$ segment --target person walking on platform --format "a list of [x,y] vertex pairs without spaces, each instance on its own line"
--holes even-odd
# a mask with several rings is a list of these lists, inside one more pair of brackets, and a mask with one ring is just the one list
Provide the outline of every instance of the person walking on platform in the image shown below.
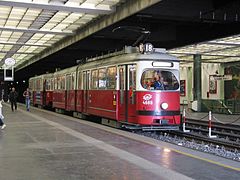
[[0,123],[1,129],[3,129],[7,126],[6,125],[3,121],[4,117],[2,113],[2,100],[0,100]]
[[25,102],[27,111],[31,110],[30,109],[30,103],[31,93],[28,87],[25,92],[24,90],[23,96],[25,97]]
[[18,93],[16,92],[14,87],[13,86],[12,90],[9,95],[9,100],[11,103],[11,107],[12,111],[14,111],[13,104],[15,106],[15,110],[17,110],[17,101]]

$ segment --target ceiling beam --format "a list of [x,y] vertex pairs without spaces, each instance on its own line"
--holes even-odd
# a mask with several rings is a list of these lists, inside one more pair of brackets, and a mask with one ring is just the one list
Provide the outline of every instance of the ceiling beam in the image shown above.
[[36,43],[32,44],[30,43],[26,43],[12,42],[8,42],[0,41],[0,45],[15,45],[26,46],[30,46],[45,47],[51,47],[51,45],[41,44]]
[[50,31],[45,30],[33,29],[15,28],[4,27],[0,27],[0,30],[4,31],[19,32],[33,33],[33,34],[37,33],[46,34],[64,35],[64,36],[67,35],[72,35],[75,34],[71,31],[62,31],[64,32],[59,31],[49,30]]
[[[240,46],[240,43],[238,42],[234,43],[224,42],[216,42],[218,41],[214,42],[208,41],[210,42],[206,42],[206,44],[215,45],[219,45],[232,46]],[[203,44],[205,44],[204,42]]]
[[8,51],[0,51],[0,53],[9,53],[13,52],[15,54],[34,54],[34,55],[39,53],[27,52],[22,52]]
[[51,10],[58,11],[71,12],[78,13],[97,14],[109,14],[113,12],[114,10],[114,8],[109,7],[104,9],[96,8],[92,8],[80,7],[63,5],[59,4],[49,3],[23,2],[16,1],[12,0],[1,0],[0,3],[0,5],[4,6],[19,7],[27,8],[40,9]]

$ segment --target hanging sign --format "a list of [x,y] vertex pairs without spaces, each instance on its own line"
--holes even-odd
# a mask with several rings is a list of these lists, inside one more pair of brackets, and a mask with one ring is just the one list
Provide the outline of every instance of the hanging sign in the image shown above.
[[5,58],[4,65],[5,63],[4,72],[4,81],[14,81],[14,66],[16,62],[15,59],[11,58],[7,58],[6,60]]

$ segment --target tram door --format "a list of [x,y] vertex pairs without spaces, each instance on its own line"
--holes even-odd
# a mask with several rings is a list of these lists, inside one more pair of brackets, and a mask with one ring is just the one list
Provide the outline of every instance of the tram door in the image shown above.
[[66,109],[66,110],[70,110],[71,108],[70,109],[71,103],[71,74],[67,74],[66,77],[66,92],[65,101],[66,105],[65,103]]
[[42,101],[42,105],[43,107],[46,106],[46,84],[47,86],[46,78],[43,83],[43,92],[42,99],[43,97]]
[[86,113],[87,113],[88,102],[89,98],[89,85],[90,71],[86,71],[84,72],[83,73],[83,112]]
[[125,121],[131,123],[135,122],[136,116],[136,97],[135,93],[136,87],[136,65],[123,65],[118,67],[118,71],[119,77],[118,82],[119,80],[119,119],[123,121]]

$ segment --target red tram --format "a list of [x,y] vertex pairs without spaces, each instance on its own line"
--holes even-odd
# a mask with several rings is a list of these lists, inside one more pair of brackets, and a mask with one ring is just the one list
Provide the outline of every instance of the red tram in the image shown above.
[[122,51],[87,60],[87,62],[73,67],[58,71],[52,74],[47,74],[36,77],[30,78],[29,82],[29,86],[33,93],[33,104],[48,105],[52,102],[52,106],[56,111],[61,112],[68,111],[73,112],[75,116],[88,115],[93,115],[101,117],[103,124],[119,127],[133,128],[147,130],[174,130],[179,128],[180,123],[179,64],[179,60],[175,57],[168,55],[164,49],[153,49],[149,52],[140,52],[138,48],[127,47]]
[[52,107],[53,100],[53,84],[54,86],[53,79],[53,74],[51,73],[47,74],[45,74],[38,76],[33,77],[29,79],[29,87],[32,92],[31,104],[35,106],[42,107]]

